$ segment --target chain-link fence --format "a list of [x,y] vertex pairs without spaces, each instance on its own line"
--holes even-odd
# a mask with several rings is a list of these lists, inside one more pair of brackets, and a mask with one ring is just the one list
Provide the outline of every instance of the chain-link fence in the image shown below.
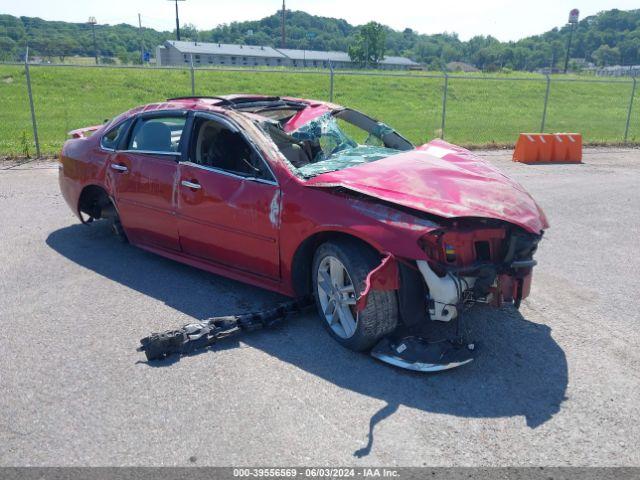
[[0,155],[57,154],[69,130],[99,123],[135,106],[172,97],[190,95],[221,95],[231,93],[252,93],[293,96],[329,100],[361,110],[392,126],[417,144],[439,137],[463,145],[511,145],[520,132],[551,132],[568,131],[582,133],[586,143],[640,143],[640,123],[637,110],[639,92],[636,79],[598,79],[591,77],[576,77],[533,75],[498,75],[432,74],[421,72],[392,72],[297,69],[235,69],[148,67],[2,64],[0,70]]

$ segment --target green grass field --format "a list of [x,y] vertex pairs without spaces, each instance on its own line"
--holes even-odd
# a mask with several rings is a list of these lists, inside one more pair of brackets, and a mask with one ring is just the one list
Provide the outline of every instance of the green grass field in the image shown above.
[[[41,146],[45,155],[58,152],[69,130],[99,123],[137,105],[192,93],[188,70],[170,70],[31,66],[30,70]],[[465,145],[512,144],[520,131],[537,132],[540,128],[546,84],[543,76],[516,73],[483,79],[475,75],[449,79],[445,136],[446,140]],[[334,85],[334,101],[363,111],[391,125],[415,143],[424,142],[440,134],[444,82],[442,78],[429,78],[419,74],[403,77],[346,75],[336,71]],[[554,78],[551,85],[545,131],[580,131],[586,143],[617,143],[623,140],[631,89],[631,80],[607,83],[569,82]],[[327,72],[293,73],[284,71],[259,73],[217,70],[197,70],[196,75],[196,94],[217,95],[236,92],[297,96],[327,100],[329,96],[329,78]],[[22,155],[27,146],[30,153],[34,151],[24,66],[0,65],[0,155]],[[640,143],[640,88],[637,88],[629,135],[629,142]],[[510,76],[529,79],[524,81],[509,80]]]

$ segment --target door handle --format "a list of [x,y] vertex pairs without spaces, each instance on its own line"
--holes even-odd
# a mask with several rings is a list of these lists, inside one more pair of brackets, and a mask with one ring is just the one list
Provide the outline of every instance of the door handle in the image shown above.
[[200,184],[192,182],[185,180],[184,179],[181,183],[182,186],[187,187],[193,189],[200,189],[202,188]]
[[128,168],[126,166],[118,164],[111,164],[111,168],[116,171],[124,173],[128,172]]

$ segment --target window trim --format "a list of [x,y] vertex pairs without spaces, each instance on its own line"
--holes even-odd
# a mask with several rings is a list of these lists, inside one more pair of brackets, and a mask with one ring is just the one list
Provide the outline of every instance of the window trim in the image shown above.
[[129,149],[125,150],[118,150],[119,153],[140,154],[151,155],[155,155],[171,157],[181,156],[182,152],[179,151],[175,152],[166,152],[158,151],[142,150]]
[[[245,180],[277,186],[279,186],[278,180],[271,166],[261,151],[244,131],[230,119],[224,116],[210,112],[195,111],[193,115],[193,121],[190,126],[189,133],[189,143],[185,153],[179,163],[182,164],[221,174],[235,178]],[[272,179],[268,179],[260,178],[248,175],[246,176],[234,173],[230,171],[219,168],[199,164],[191,160],[190,156],[191,150],[191,144],[196,138],[196,132],[193,132],[196,118],[204,118],[219,122],[234,132],[240,134],[249,146],[259,158],[262,163],[267,167]]]
[[229,171],[222,169],[214,167],[198,164],[189,160],[185,161],[180,161],[179,164],[196,168],[227,176],[241,180],[249,181],[266,184],[274,186],[279,186],[276,180],[270,180],[256,177],[239,175]]

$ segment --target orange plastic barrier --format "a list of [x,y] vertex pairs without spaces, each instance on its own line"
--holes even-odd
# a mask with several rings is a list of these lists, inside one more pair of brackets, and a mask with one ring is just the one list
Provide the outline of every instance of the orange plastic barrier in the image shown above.
[[513,155],[513,161],[525,163],[581,163],[582,159],[582,134],[574,133],[538,134],[528,133],[520,133]]

